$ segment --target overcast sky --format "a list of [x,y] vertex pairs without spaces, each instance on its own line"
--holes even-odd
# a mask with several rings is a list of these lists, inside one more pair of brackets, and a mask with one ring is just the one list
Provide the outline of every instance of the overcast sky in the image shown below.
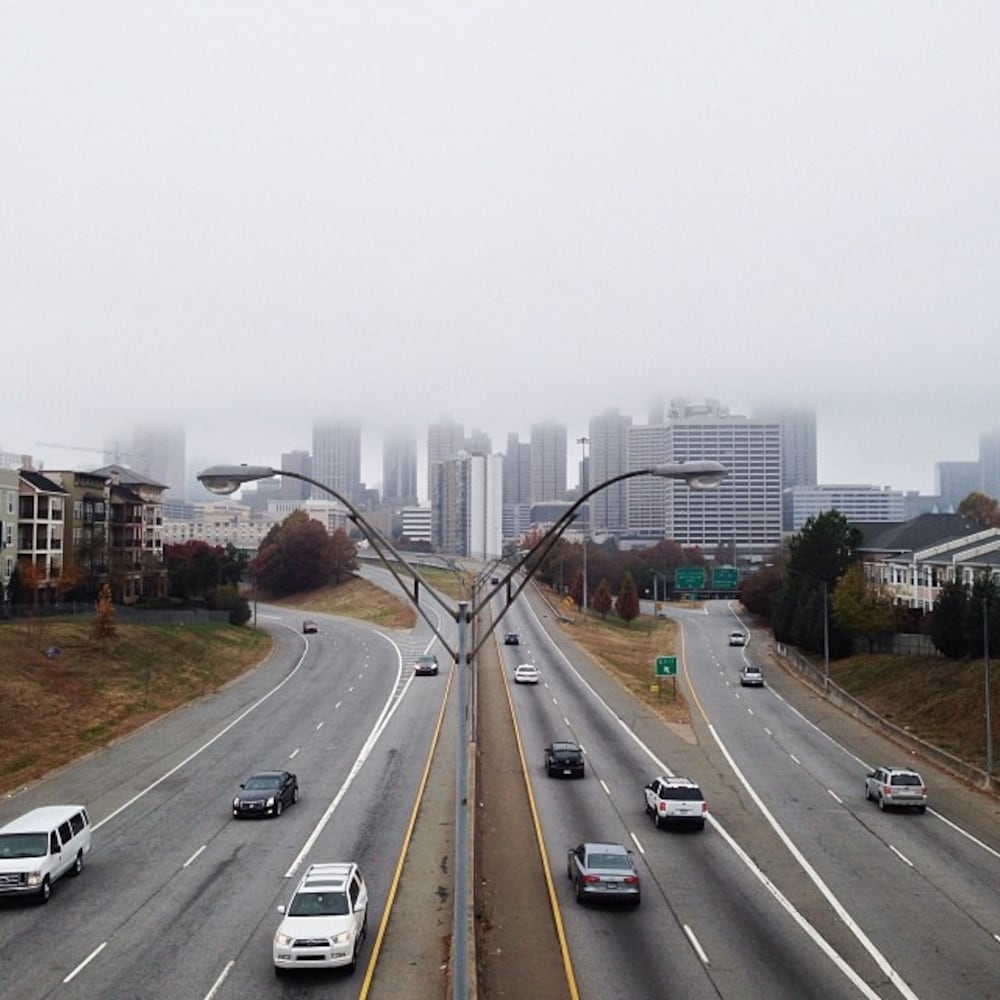
[[[816,407],[821,483],[868,483],[933,492],[935,460],[976,460],[980,432],[1000,426],[1000,2],[544,2],[293,2],[2,0],[0,24],[0,448],[86,468],[86,454],[37,448],[37,441],[99,446],[137,419],[185,420],[191,459],[278,464],[282,450],[310,449],[313,418],[351,416],[372,429],[403,422],[424,428],[444,415],[491,433],[495,450],[540,419],[565,421],[572,439],[610,405],[645,423],[651,397],[717,398],[741,413],[764,401]],[[380,478],[380,465],[365,461],[369,485]]]

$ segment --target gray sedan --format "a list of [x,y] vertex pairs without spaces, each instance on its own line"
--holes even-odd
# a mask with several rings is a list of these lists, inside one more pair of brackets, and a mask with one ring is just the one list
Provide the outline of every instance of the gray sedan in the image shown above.
[[608,902],[618,902],[638,906],[641,900],[639,875],[634,865],[632,852],[621,845],[612,843],[583,842],[569,852],[567,874],[573,885],[577,903],[592,899]]

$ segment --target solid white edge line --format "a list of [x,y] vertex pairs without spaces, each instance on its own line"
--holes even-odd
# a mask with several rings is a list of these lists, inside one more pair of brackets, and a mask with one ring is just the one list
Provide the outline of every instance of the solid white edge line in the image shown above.
[[[795,907],[784,896],[765,874],[710,813],[706,818],[750,871],[792,918],[856,988],[870,1000],[881,999]],[[843,914],[848,924],[862,936],[859,940],[867,940],[862,930],[853,921],[800,853],[777,824],[735,763],[711,724],[707,727],[726,758],[755,802],[802,867],[818,885],[826,898],[828,893],[836,903],[834,908],[838,915]],[[580,673],[555,642],[550,639],[551,645],[580,683],[622,728],[660,770],[665,776],[674,776],[674,772],[635,734]],[[902,981],[890,966],[887,974],[895,986]],[[905,984],[900,991],[913,1000],[918,1000]],[[539,627],[544,628],[529,602],[528,607]],[[882,963],[888,964],[875,949]]]
[[103,819],[92,825],[92,830],[97,830],[131,806],[198,756],[220,739],[276,693],[296,674],[304,661],[305,651],[295,666],[283,679],[211,738],[145,788],[133,796]]
[[106,940],[96,948],[74,969],[62,980],[63,984],[66,984],[73,980],[94,958],[104,950],[108,943]]
[[607,795],[610,797],[611,795],[610,791],[607,785],[603,779],[599,779],[599,783]]
[[844,804],[842,799],[831,789],[827,789],[828,794],[839,804],[842,805]]
[[289,755],[289,759],[294,759],[299,753],[301,748],[297,748]]
[[630,837],[636,847],[643,856],[645,856],[645,851],[639,839],[635,833],[630,831]]

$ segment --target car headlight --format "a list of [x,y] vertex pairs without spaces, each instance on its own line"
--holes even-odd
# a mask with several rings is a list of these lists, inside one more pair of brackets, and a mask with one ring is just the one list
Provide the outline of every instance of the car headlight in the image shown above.
[[346,930],[336,934],[331,937],[331,942],[335,945],[342,945],[350,942],[352,935],[351,930]]
[[275,796],[270,796],[267,800],[266,807],[270,808],[275,805]]
[[41,871],[39,870],[27,873],[26,882],[28,886],[36,886],[42,884],[42,878]]
[[290,947],[294,939],[291,935],[286,934],[279,929],[275,934],[274,939],[275,944],[280,947]]
[[240,800],[237,796],[233,801],[233,808],[237,810],[240,806]]

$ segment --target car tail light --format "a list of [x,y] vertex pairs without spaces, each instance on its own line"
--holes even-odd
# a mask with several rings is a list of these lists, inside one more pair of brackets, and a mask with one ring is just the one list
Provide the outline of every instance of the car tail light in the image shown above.
[[702,814],[707,813],[707,802],[702,801]]
[[600,877],[592,874],[585,874],[583,877],[583,881],[590,883],[598,883],[601,881]]
[[887,784],[883,786],[883,795],[891,796],[892,792],[892,788],[891,785]]
[[638,876],[634,875],[629,875],[624,878],[624,882],[631,885],[638,884]]

